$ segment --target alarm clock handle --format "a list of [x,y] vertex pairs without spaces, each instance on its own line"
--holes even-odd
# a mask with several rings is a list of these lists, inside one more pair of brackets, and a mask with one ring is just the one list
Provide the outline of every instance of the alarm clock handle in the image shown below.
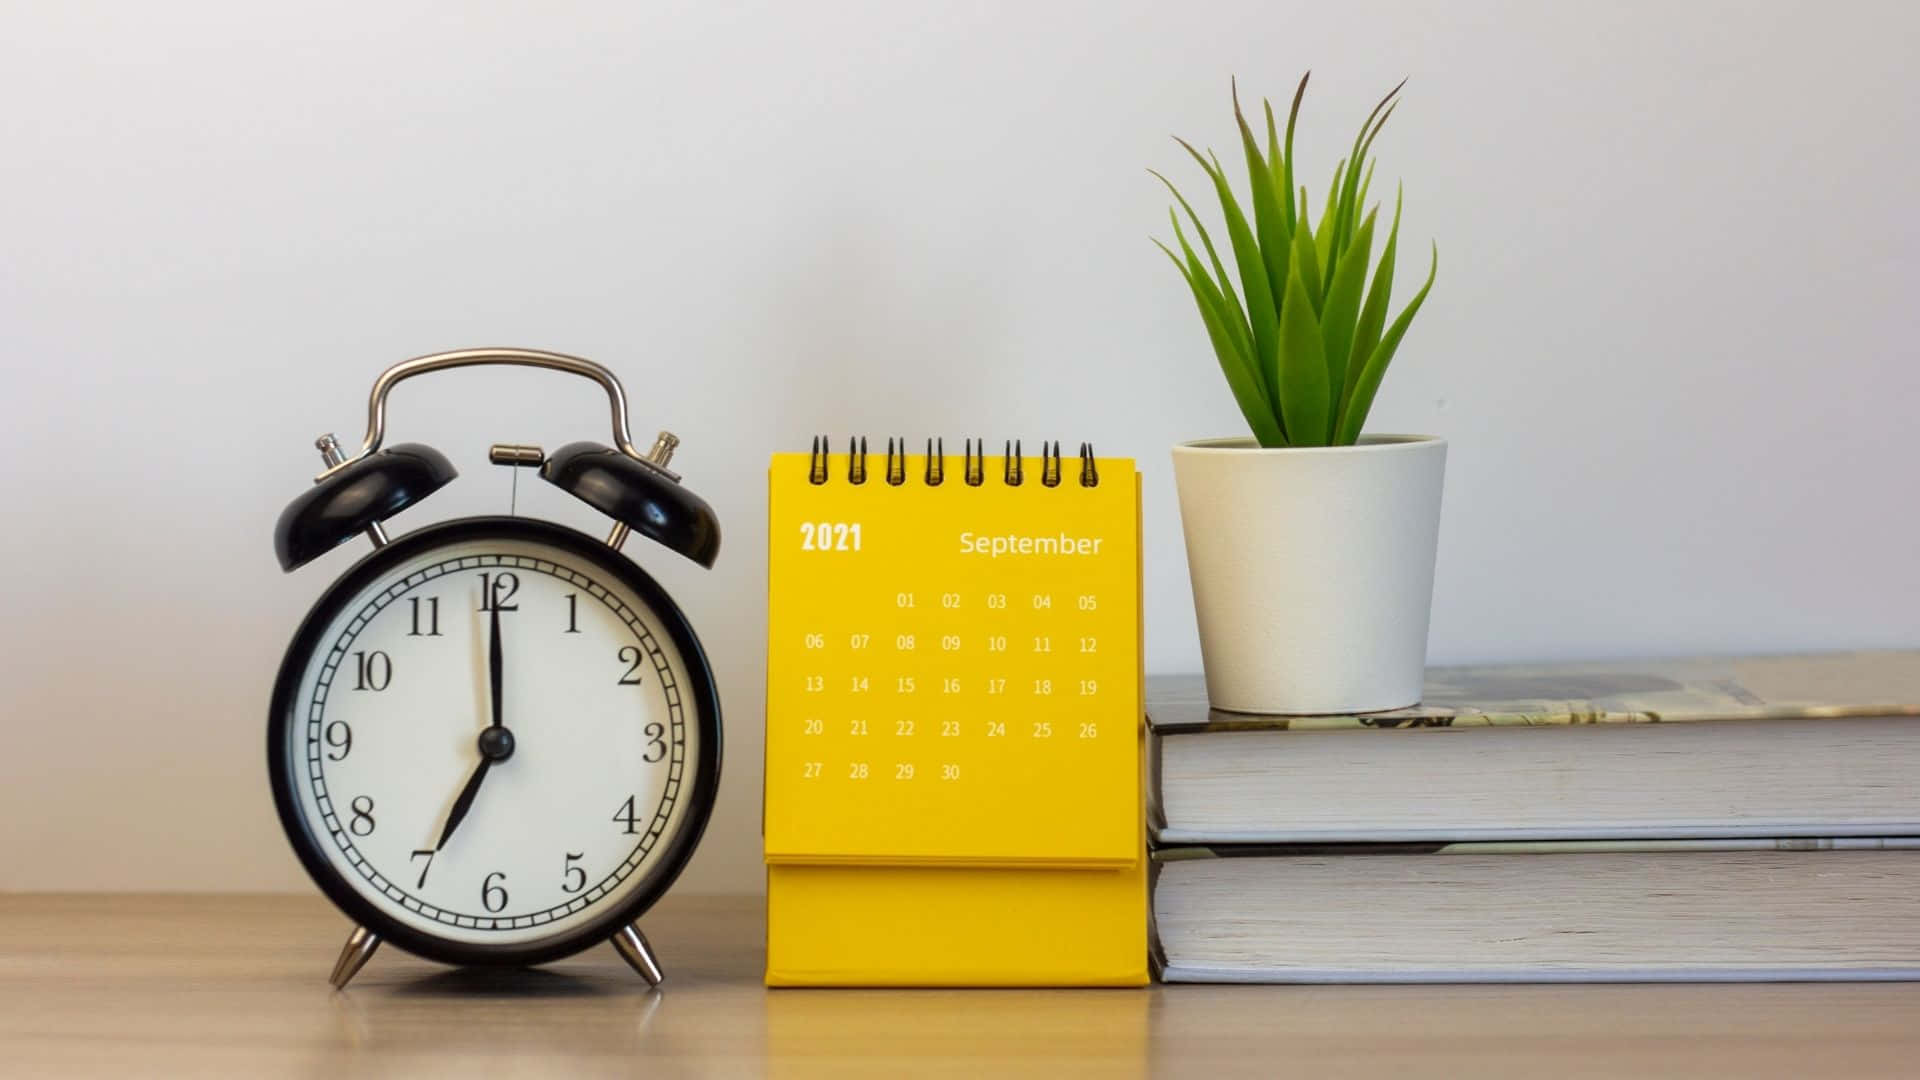
[[379,450],[384,437],[387,396],[398,383],[417,375],[461,367],[495,365],[511,365],[546,369],[579,375],[595,381],[606,391],[609,400],[614,444],[621,454],[677,483],[680,477],[665,467],[665,455],[650,455],[637,448],[630,437],[626,394],[618,378],[608,368],[585,358],[555,352],[517,348],[482,348],[450,351],[411,358],[388,367],[375,381],[369,399],[367,428],[359,451],[330,464],[315,480],[321,480]]

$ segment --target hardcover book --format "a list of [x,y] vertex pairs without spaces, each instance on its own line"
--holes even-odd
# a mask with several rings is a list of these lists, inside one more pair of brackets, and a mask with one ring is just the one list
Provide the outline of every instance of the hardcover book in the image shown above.
[[1155,969],[1170,982],[1335,982],[1912,980],[1920,976],[1920,838],[1875,838],[1178,848],[1155,851]]
[[1160,844],[1325,843],[1556,839],[1920,836],[1920,651],[1890,651],[1647,662],[1432,669],[1420,706],[1366,716],[1258,716],[1209,710],[1200,679],[1154,679],[1149,687],[1149,822]]

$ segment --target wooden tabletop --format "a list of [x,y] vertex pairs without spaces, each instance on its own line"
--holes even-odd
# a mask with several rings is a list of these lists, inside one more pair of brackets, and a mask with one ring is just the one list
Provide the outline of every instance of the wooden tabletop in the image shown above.
[[331,993],[324,978],[349,927],[317,896],[43,895],[0,895],[0,1075],[460,1076],[576,1075],[844,1077],[848,1076],[1273,1075],[1331,1076],[1912,1076],[1920,1066],[1920,984],[1361,987],[1158,987],[1146,990],[982,991],[766,990],[759,985],[763,940],[761,901],[754,898],[670,898],[643,923],[669,976],[661,993],[649,992],[609,948],[531,972],[451,970],[384,948],[345,993]]

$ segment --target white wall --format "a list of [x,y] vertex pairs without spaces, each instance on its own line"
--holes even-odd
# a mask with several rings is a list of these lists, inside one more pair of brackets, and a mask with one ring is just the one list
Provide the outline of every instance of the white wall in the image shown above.
[[[1920,13],[1897,4],[1244,4],[764,5],[334,5],[291,16],[245,4],[9,5],[0,49],[0,459],[5,479],[0,888],[306,889],[274,821],[261,766],[265,699],[287,635],[352,549],[283,577],[269,552],[272,520],[315,471],[314,434],[357,439],[369,381],[391,361],[452,346],[515,343],[577,352],[610,363],[635,391],[638,434],[671,425],[685,440],[677,466],[724,516],[728,542],[712,574],[630,545],[689,607],[720,668],[732,739],[724,803],[689,879],[693,889],[755,889],[764,601],[764,463],[818,431],[1062,438],[1137,456],[1145,476],[1150,668],[1191,671],[1199,663],[1166,450],[1177,439],[1234,432],[1239,422],[1181,284],[1151,245],[1167,203],[1146,167],[1196,181],[1168,132],[1230,149],[1229,72],[1252,94],[1284,95],[1314,67],[1300,150],[1313,175],[1327,174],[1374,97],[1409,74],[1405,103],[1379,144],[1383,190],[1407,180],[1406,248],[1440,243],[1440,280],[1379,399],[1374,429],[1440,432],[1453,440],[1432,643],[1436,662],[1920,644],[1913,309],[1920,286],[1920,111],[1908,61]],[[466,476],[404,522],[502,509],[508,478],[482,461],[487,443],[605,437],[600,403],[586,382],[488,370],[406,385],[393,402],[393,436],[442,446]],[[597,528],[592,515],[526,476],[521,508]]]

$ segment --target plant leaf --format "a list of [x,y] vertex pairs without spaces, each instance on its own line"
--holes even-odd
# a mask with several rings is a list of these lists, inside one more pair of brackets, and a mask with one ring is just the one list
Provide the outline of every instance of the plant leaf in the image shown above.
[[1241,282],[1256,353],[1263,368],[1271,369],[1278,344],[1278,313],[1263,260],[1253,233],[1220,168],[1183,140],[1176,139],[1203,168],[1213,182],[1221,205]]
[[[1235,397],[1258,436],[1264,428],[1252,418],[1257,415],[1265,416],[1279,431],[1277,408],[1271,404],[1271,390],[1263,379],[1245,323],[1236,324],[1237,316],[1232,313],[1217,283],[1207,274],[1178,225],[1177,219],[1170,213],[1186,263],[1182,268],[1195,292],[1196,303],[1201,306],[1203,320],[1212,317],[1208,324],[1210,339],[1219,333],[1230,348],[1224,353],[1217,342],[1215,348],[1231,387],[1243,376],[1256,393],[1258,408],[1249,413],[1249,405],[1240,400],[1244,388],[1235,388]],[[1229,369],[1229,359],[1235,366]]]
[[1388,240],[1374,275],[1373,281],[1357,322],[1349,355],[1360,361],[1348,363],[1345,384],[1341,394],[1342,403],[1338,423],[1344,429],[1346,415],[1365,360],[1371,357],[1380,339],[1391,297],[1396,258],[1398,226],[1400,222],[1401,198],[1397,192],[1395,212]]
[[[1380,117],[1373,130],[1366,138],[1360,150],[1362,157],[1370,154],[1372,146],[1380,131],[1400,103],[1396,100]],[[1353,197],[1358,191],[1360,173],[1357,163],[1350,167],[1344,195],[1353,207],[1358,207],[1359,201]],[[1349,236],[1355,225],[1351,210],[1342,235]],[[1368,169],[1370,173],[1372,164],[1370,160]]]
[[[1249,355],[1256,355],[1246,314],[1233,287],[1231,275],[1227,273],[1203,224],[1181,193],[1166,177],[1153,170],[1148,171],[1162,181],[1186,212],[1202,242],[1217,278],[1217,291],[1221,293],[1224,302],[1220,316]],[[1175,232],[1183,247],[1187,246],[1180,224],[1169,208],[1169,212]],[[1263,381],[1263,389],[1270,389]]]
[[1332,273],[1320,320],[1325,346],[1332,415],[1340,417],[1353,339],[1370,257],[1375,215],[1370,212]]
[[[1333,251],[1331,244],[1337,221],[1336,200],[1341,169],[1337,167],[1327,203],[1323,207],[1319,224],[1315,228],[1312,239],[1317,268],[1324,268],[1330,272],[1333,261],[1337,253]],[[1324,300],[1325,279],[1316,269],[1315,275],[1310,281],[1313,287],[1312,292],[1317,311]]]
[[1356,442],[1363,427],[1378,387],[1404,335],[1428,294],[1437,273],[1437,245],[1434,246],[1429,275],[1419,292],[1395,320],[1369,358],[1357,381],[1338,432],[1337,445],[1350,445]]
[[1284,157],[1275,165],[1281,170],[1280,187],[1286,194],[1286,218],[1289,235],[1298,229],[1298,220],[1306,218],[1304,200],[1296,213],[1293,202],[1294,180],[1293,166],[1294,154],[1294,135],[1297,118],[1311,73],[1309,69],[1302,77],[1290,106],[1285,134]]
[[[1288,293],[1281,318],[1280,379],[1281,413],[1294,445],[1311,446],[1327,445],[1331,427],[1330,394],[1323,338],[1306,286],[1307,267],[1297,264],[1289,278]],[[1312,246],[1303,229],[1296,233],[1295,260],[1311,258]]]
[[1255,216],[1255,227],[1273,301],[1277,310],[1284,297],[1289,233],[1285,225],[1284,214],[1268,162],[1263,158],[1237,98],[1237,81],[1233,87],[1234,113],[1243,146]]
[[1348,162],[1347,175],[1342,186],[1342,201],[1350,210],[1336,226],[1336,244],[1342,248],[1352,233],[1356,220],[1351,208],[1361,204],[1355,198],[1364,162],[1373,141],[1397,104],[1394,99],[1409,79],[1404,78],[1377,103],[1358,132]]
[[[1262,102],[1266,126],[1268,167],[1275,183],[1280,191],[1290,193],[1283,174],[1283,163],[1281,147],[1278,140],[1274,115],[1270,101],[1263,98]],[[1290,203],[1292,199],[1286,198],[1283,202]]]
[[1188,282],[1224,375],[1237,404],[1259,443],[1267,447],[1288,445],[1264,391],[1255,380],[1251,359],[1223,324],[1218,294],[1190,247],[1183,245],[1187,258],[1186,264],[1160,241],[1155,240]]
[[[1291,260],[1288,254],[1294,229],[1295,206],[1290,183],[1286,178],[1287,166],[1276,137],[1274,116],[1270,102],[1263,100],[1267,130],[1268,150],[1268,171],[1281,198],[1282,222],[1285,234],[1280,258],[1276,260],[1269,255],[1267,259],[1272,287],[1278,304],[1284,300],[1286,280],[1289,273]],[[1273,277],[1275,261],[1278,262],[1278,277]],[[1263,245],[1263,254],[1268,251]]]
[[1201,278],[1215,315],[1239,352],[1249,365],[1262,393],[1271,399],[1271,385],[1263,376],[1255,360],[1257,356],[1244,315],[1232,297],[1231,281],[1217,257],[1210,252],[1215,273],[1219,276],[1218,283],[1201,268],[1187,240],[1177,218],[1169,207],[1169,217],[1181,247]]

